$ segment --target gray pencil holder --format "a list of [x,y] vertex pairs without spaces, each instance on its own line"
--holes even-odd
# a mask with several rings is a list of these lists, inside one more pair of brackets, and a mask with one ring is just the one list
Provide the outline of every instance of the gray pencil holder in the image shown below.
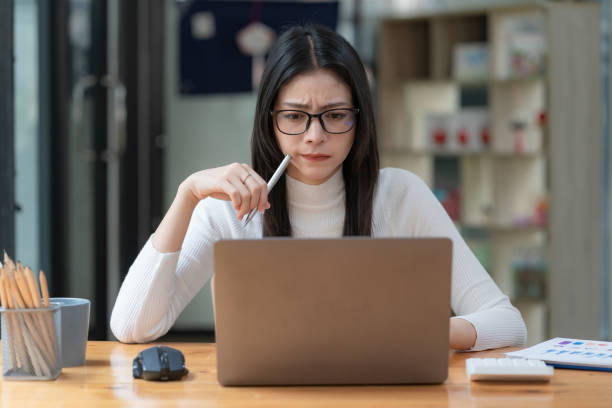
[[61,320],[60,305],[52,304],[48,308],[20,309],[10,309],[0,308],[2,337],[2,372],[4,380],[53,380],[60,374],[62,367],[61,342]]

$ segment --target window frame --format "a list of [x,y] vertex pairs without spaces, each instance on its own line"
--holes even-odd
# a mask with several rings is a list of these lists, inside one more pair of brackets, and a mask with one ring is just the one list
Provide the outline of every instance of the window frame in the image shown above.
[[15,248],[15,169],[14,146],[14,79],[13,75],[14,57],[13,49],[14,45],[13,0],[0,0],[0,83],[4,90],[0,94],[0,136],[0,174],[0,251],[6,251],[10,255],[14,254]]

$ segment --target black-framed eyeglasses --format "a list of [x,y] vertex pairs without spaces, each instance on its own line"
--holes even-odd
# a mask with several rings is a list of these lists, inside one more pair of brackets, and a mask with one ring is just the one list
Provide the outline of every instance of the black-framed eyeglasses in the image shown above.
[[307,112],[299,110],[274,110],[270,112],[274,119],[277,129],[281,132],[288,135],[299,135],[305,133],[308,129],[313,118],[317,118],[325,132],[332,134],[340,134],[345,133],[351,130],[355,123],[356,116],[359,112],[359,108],[336,108],[324,111],[317,114],[311,114]]

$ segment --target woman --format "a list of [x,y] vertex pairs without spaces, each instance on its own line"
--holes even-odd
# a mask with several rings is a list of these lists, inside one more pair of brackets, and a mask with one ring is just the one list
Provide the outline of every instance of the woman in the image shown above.
[[[446,236],[454,241],[451,304],[457,316],[450,319],[450,346],[456,349],[475,350],[522,344],[526,336],[526,328],[519,312],[501,292],[468,248],[442,207],[427,186],[411,172],[395,169],[379,169],[374,114],[365,72],[357,53],[340,35],[321,27],[293,27],[282,34],[269,54],[261,81],[257,103],[252,141],[252,166],[236,163],[195,173],[183,181],[168,212],[131,267],[119,293],[111,318],[111,328],[116,337],[122,342],[147,342],[165,334],[183,309],[213,274],[212,251],[214,243],[221,239],[260,238],[264,236],[331,237],[362,235],[375,237],[412,236]],[[291,154],[292,160],[286,172],[268,196],[266,182],[286,154]],[[254,208],[260,213],[246,227],[242,219]]]

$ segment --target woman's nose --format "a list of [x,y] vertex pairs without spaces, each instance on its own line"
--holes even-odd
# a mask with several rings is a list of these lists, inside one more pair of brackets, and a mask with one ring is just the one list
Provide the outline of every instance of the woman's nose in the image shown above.
[[320,143],[326,140],[327,135],[320,122],[319,118],[313,118],[308,129],[305,134],[305,142],[310,143]]

